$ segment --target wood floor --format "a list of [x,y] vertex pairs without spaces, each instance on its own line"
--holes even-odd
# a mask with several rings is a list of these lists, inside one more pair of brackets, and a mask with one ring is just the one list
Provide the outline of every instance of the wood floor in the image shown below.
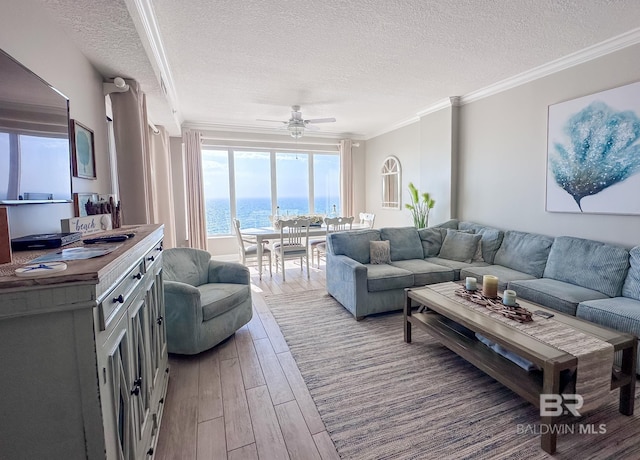
[[311,268],[310,280],[295,262],[287,261],[286,282],[282,282],[282,275],[274,272],[271,278],[267,273],[260,282],[255,268],[251,268],[254,310],[253,319],[228,340],[208,351],[193,357],[169,355],[170,377],[165,407],[155,458],[159,460],[250,459],[340,459],[278,326],[264,301],[262,294],[294,292],[325,288],[324,260],[320,269]]

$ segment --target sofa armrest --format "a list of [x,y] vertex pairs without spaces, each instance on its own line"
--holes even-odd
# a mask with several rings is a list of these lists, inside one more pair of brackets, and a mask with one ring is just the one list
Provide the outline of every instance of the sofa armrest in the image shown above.
[[203,319],[200,293],[198,289],[188,284],[176,281],[164,281],[165,321],[167,333],[168,337],[176,349],[171,351],[180,353],[183,349],[186,350],[194,349],[197,344],[198,337],[196,332]]
[[245,284],[250,285],[250,273],[248,268],[240,263],[210,260],[208,270],[208,283],[215,283]]
[[328,251],[326,262],[326,284],[327,292],[337,300],[356,317],[364,316],[362,312],[366,303],[367,295],[367,267],[364,265],[344,255],[335,255]]

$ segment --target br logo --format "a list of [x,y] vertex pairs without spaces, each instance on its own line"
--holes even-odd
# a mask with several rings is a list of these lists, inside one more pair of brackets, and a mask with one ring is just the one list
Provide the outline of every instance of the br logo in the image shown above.
[[582,396],[577,394],[540,394],[540,416],[557,416],[570,414],[579,418],[580,414],[578,411],[583,405],[584,401]]

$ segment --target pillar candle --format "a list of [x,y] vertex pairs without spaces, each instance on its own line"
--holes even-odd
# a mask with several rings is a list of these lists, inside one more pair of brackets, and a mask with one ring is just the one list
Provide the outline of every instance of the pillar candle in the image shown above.
[[466,290],[473,291],[477,290],[477,279],[474,277],[466,277],[465,280],[465,286]]
[[491,275],[484,275],[483,280],[483,295],[488,298],[496,298],[498,290],[498,277]]
[[503,293],[503,304],[509,306],[515,306],[516,304],[516,292],[513,290],[505,290]]

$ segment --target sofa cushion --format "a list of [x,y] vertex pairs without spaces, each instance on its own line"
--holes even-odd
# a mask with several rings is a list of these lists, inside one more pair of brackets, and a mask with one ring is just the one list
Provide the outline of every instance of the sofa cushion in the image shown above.
[[607,298],[607,296],[598,291],[573,284],[549,278],[541,278],[543,279],[523,280],[519,280],[508,282],[508,288],[516,291],[518,297],[537,303],[546,307],[552,308],[560,312],[575,316],[577,307],[580,302],[588,300]]
[[387,264],[374,265],[372,264],[366,264],[367,270],[367,289],[369,292],[382,291],[396,289],[403,289],[414,285],[414,276],[412,272],[398,267]]
[[555,239],[550,251],[543,278],[551,278],[598,291],[610,297],[620,296],[629,265],[629,252],[623,248],[591,240],[565,236],[560,236]]
[[519,280],[536,279],[532,275],[499,265],[477,266],[470,265],[460,270],[459,278],[464,279],[469,276],[477,279],[479,285],[482,285],[483,275],[493,275],[499,277],[498,286],[499,290],[507,289],[507,286],[510,281]]
[[495,255],[502,243],[504,235],[504,231],[494,228],[484,226],[470,222],[463,221],[458,224],[458,230],[472,230],[474,233],[482,235],[481,243],[482,257],[484,261],[490,264],[493,264],[495,259]]
[[201,305],[203,312],[203,321],[207,321],[231,310],[250,297],[250,286],[245,284],[214,283],[216,284],[205,284],[198,287],[201,298]]
[[636,300],[640,300],[640,246],[636,246],[629,251],[630,259],[629,257],[630,267],[622,289],[622,295]]
[[526,273],[537,278],[541,278],[544,272],[549,252],[554,240],[553,238],[543,235],[514,231],[507,231],[504,235],[502,243],[495,256],[494,263],[521,272]]
[[362,264],[368,264],[370,261],[370,241],[380,241],[380,231],[375,229],[369,229],[367,230],[358,230],[354,231],[333,233],[329,234],[327,238],[329,250],[334,254],[339,255],[344,255]]
[[410,259],[408,260],[396,261],[392,262],[392,265],[403,269],[412,272],[414,276],[414,286],[421,286],[448,281],[453,281],[455,275],[453,270],[445,266],[436,264],[420,259]]
[[466,263],[448,259],[444,259],[437,257],[430,257],[425,259],[426,261],[431,263],[441,265],[453,269],[454,273],[454,280],[460,280],[460,270],[469,267],[485,267],[490,265],[485,262],[476,262]]
[[456,219],[451,219],[447,221],[433,226],[431,227],[434,228],[443,228],[448,229],[446,228],[454,229],[458,229],[458,225],[459,221]]
[[470,233],[462,232],[452,229],[448,229],[445,237],[438,257],[442,259],[448,259],[468,263],[472,261],[477,249],[478,243],[481,239],[481,235],[477,235]]
[[381,240],[389,240],[391,248],[391,260],[424,259],[424,254],[420,237],[416,228],[412,227],[407,227],[385,228],[380,229]]
[[175,249],[169,249],[163,252],[163,267],[165,279],[182,282],[190,285],[196,287],[209,282],[209,262],[211,259],[211,254],[202,250],[190,248],[179,248]]
[[431,228],[423,228],[418,230],[419,237],[420,237],[424,255],[425,258],[437,256],[440,251],[444,237],[446,234],[446,229],[430,227]]
[[370,264],[386,264],[391,262],[390,255],[390,246],[389,241],[383,240],[385,241],[370,241]]
[[[612,328],[616,330],[640,336],[640,301],[623,297],[616,297],[597,300],[591,300],[582,302],[578,305],[576,316],[603,326]],[[637,356],[640,360],[640,355]]]

